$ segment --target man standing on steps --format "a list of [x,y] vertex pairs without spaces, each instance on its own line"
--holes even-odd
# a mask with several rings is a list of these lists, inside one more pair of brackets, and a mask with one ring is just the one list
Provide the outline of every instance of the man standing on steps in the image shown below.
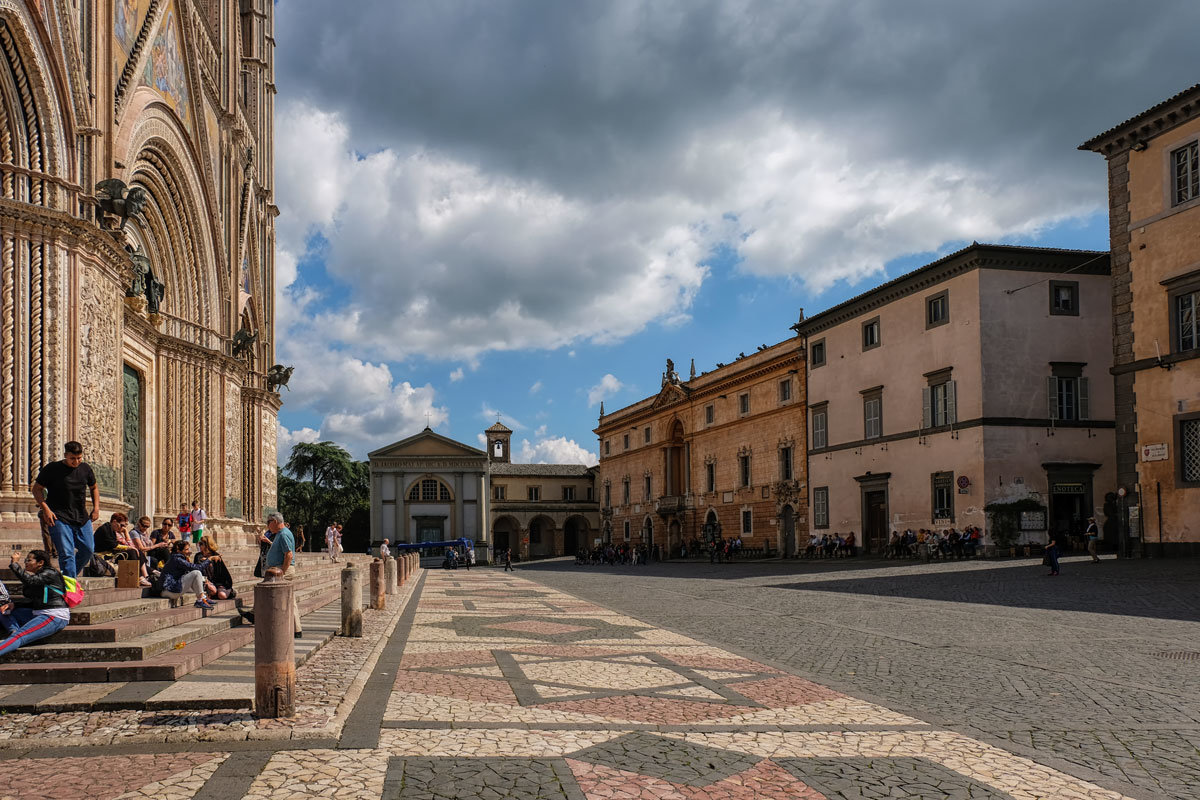
[[[99,490],[93,470],[83,459],[83,447],[79,442],[69,441],[64,446],[64,458],[45,466],[38,474],[31,488],[32,493],[53,540],[62,574],[68,577],[76,577],[91,560],[94,548],[92,523],[99,519]],[[86,497],[91,494],[91,512],[86,510]]]
[[205,521],[207,517],[206,513],[197,499],[192,504],[189,518],[192,537],[193,545],[198,546],[200,539],[203,537]]

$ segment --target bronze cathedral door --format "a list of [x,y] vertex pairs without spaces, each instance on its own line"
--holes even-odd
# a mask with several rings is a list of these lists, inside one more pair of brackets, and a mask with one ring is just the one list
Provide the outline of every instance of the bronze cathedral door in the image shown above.
[[123,376],[123,406],[122,429],[123,456],[122,467],[122,499],[131,505],[130,518],[135,520],[145,512],[142,506],[142,493],[143,455],[141,439],[142,423],[141,380],[138,372],[128,365],[124,365]]

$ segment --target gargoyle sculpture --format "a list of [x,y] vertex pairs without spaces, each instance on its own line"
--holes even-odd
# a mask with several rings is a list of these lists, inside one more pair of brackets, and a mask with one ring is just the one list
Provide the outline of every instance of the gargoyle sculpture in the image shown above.
[[268,371],[266,376],[267,390],[278,393],[279,387],[286,387],[294,369],[294,365],[285,367],[280,364],[274,364]]
[[111,178],[99,182],[96,186],[97,202],[100,210],[99,221],[102,227],[107,227],[105,214],[120,218],[120,223],[116,230],[123,230],[130,217],[139,215],[149,199],[145,189],[137,186],[129,187],[119,178]]
[[257,332],[252,332],[242,327],[234,334],[232,342],[232,353],[234,357],[241,357],[249,353],[253,344],[257,338]]

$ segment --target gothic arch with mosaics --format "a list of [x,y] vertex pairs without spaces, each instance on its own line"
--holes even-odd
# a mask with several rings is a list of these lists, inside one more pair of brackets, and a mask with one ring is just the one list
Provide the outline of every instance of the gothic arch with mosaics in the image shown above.
[[272,195],[273,5],[269,0],[116,0],[94,3],[0,1],[0,457],[0,538],[22,540],[38,531],[28,484],[40,465],[60,457],[63,442],[78,438],[100,481],[103,508],[160,517],[198,499],[227,543],[249,542],[249,525],[275,506],[277,393],[267,390],[265,375],[273,361],[274,207]]

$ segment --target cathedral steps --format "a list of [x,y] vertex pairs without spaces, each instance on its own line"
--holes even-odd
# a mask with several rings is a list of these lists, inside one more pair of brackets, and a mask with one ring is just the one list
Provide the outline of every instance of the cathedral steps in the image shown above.
[[[142,597],[143,589],[114,589],[115,578],[85,578],[85,602],[72,610],[72,624],[52,637],[0,657],[0,684],[27,683],[66,683],[110,681],[173,680],[253,641],[254,627],[242,624],[233,600],[215,601],[216,608],[206,612],[193,606],[189,596],[181,607],[171,608],[169,599]],[[293,583],[302,615],[339,601],[341,563],[334,564],[323,559],[304,559]],[[240,596],[253,605],[253,562],[230,567]]]

